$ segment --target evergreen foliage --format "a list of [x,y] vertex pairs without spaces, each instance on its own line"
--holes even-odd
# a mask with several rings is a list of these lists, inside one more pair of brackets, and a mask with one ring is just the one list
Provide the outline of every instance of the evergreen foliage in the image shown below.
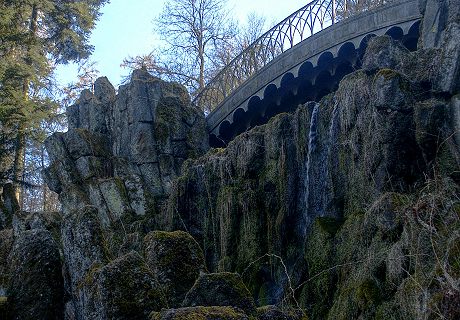
[[11,179],[15,184],[16,192],[19,197],[20,182],[24,180],[25,154],[27,136],[42,136],[39,132],[43,127],[43,122],[52,119],[58,112],[58,105],[54,96],[56,88],[53,78],[53,72],[56,65],[74,61],[78,62],[88,58],[94,49],[88,42],[91,33],[100,14],[99,10],[109,0],[1,0],[0,5],[0,136],[1,141],[0,156],[0,180]]

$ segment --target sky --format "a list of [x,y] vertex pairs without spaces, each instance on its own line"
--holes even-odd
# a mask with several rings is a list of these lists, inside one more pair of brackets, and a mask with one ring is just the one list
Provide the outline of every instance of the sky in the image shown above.
[[[124,58],[148,53],[158,44],[159,40],[154,31],[153,19],[159,15],[162,10],[165,0],[113,0],[102,9],[102,14],[90,38],[90,43],[95,47],[91,60],[97,62],[96,67],[101,76],[107,76],[110,82],[117,87],[128,71],[121,68],[120,65]],[[233,10],[235,18],[242,24],[250,12],[255,12],[266,17],[268,22],[275,24],[309,2],[304,0],[228,0],[228,6]],[[62,85],[76,80],[77,74],[77,66],[72,65],[60,66],[57,71],[57,79]]]

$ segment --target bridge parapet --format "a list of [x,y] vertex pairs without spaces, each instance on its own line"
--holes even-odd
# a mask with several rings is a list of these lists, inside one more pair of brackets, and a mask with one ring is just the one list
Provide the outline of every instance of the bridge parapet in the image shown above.
[[194,99],[194,103],[199,106],[204,110],[211,111],[221,104],[226,98],[248,79],[273,60],[282,53],[316,33],[334,24],[337,20],[337,13],[346,13],[346,1],[328,0],[314,0],[290,15],[266,32],[244,50],[219,72]]
[[[194,101],[213,101],[219,105],[207,116],[208,128],[211,134],[216,137],[221,135],[221,126],[227,127],[245,116],[241,115],[249,110],[252,104],[256,104],[262,100],[270,97],[270,92],[288,90],[291,95],[297,95],[299,87],[299,81],[304,80],[312,87],[323,81],[327,88],[318,87],[314,90],[331,91],[341,78],[346,74],[360,67],[359,59],[363,52],[369,36],[388,34],[400,39],[412,40],[412,46],[416,46],[416,41],[418,37],[418,24],[421,18],[418,8],[418,0],[397,0],[386,5],[356,15],[334,24],[330,21],[329,26],[320,32],[314,32],[288,50],[284,49],[256,71],[237,83],[236,80],[218,79],[209,84],[208,91]],[[309,95],[309,99],[314,100],[319,97],[321,92],[317,92],[314,96]],[[230,74],[224,76],[230,79],[237,76]],[[274,104],[281,104],[279,95]],[[241,72],[239,68],[234,66],[236,73]],[[334,16],[329,11],[329,20]],[[307,6],[293,14],[300,13]],[[246,122],[243,127],[251,127]],[[329,0],[320,3],[333,3]],[[223,90],[229,88],[234,88],[228,91]]]

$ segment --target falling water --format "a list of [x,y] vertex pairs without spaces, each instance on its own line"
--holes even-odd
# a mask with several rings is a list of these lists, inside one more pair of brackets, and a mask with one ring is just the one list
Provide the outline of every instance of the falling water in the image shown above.
[[309,204],[310,182],[310,175],[312,159],[313,152],[315,151],[317,142],[317,136],[318,118],[319,104],[315,102],[313,109],[310,121],[309,137],[307,158],[305,172],[305,188],[304,199],[303,203],[304,207],[303,209],[304,215],[303,219],[304,223],[304,235],[306,232],[306,230],[309,223],[308,210]]

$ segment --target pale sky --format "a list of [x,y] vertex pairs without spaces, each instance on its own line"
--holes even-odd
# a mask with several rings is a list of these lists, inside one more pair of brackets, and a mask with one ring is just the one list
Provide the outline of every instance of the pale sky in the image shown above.
[[[121,63],[126,56],[135,56],[148,53],[155,47],[157,37],[154,33],[154,27],[152,21],[161,11],[165,0],[112,0],[102,10],[102,14],[91,37],[91,44],[96,48],[90,60],[97,61],[97,68],[102,76],[107,76],[114,86],[118,86],[127,71],[119,67]],[[238,0],[228,0],[229,7],[233,8],[236,18],[243,24],[248,13],[255,12],[266,17],[268,22],[276,23],[309,2],[301,0],[250,0],[246,1]],[[75,65],[58,67],[57,80],[64,84],[75,80],[77,73]]]

